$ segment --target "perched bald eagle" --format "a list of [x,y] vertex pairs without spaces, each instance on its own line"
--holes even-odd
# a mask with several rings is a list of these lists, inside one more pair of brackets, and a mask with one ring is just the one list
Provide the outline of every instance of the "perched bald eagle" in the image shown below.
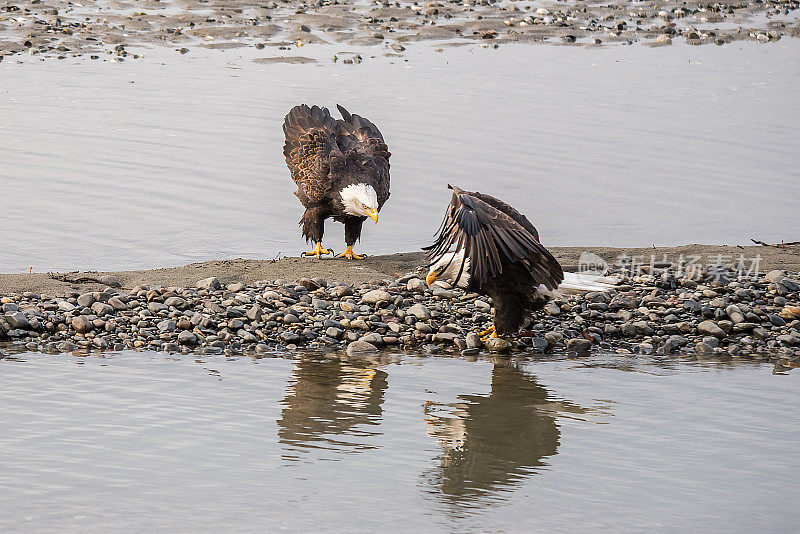
[[351,114],[341,106],[337,107],[343,119],[334,119],[325,107],[300,105],[292,108],[285,118],[283,126],[285,137],[284,153],[292,178],[297,185],[296,195],[306,210],[300,222],[305,241],[315,241],[316,247],[305,255],[321,256],[333,252],[322,248],[325,218],[332,218],[345,224],[346,252],[337,256],[351,259],[362,259],[351,250],[356,241],[360,239],[362,224],[368,216],[378,223],[378,213],[390,195],[389,159],[390,153],[381,133],[375,125],[365,118]]
[[[521,327],[528,313],[541,309],[565,280],[561,265],[540,242],[538,232],[526,217],[507,204],[489,195],[467,191],[448,184],[453,194],[435,243],[424,248],[428,253],[430,267],[425,281],[430,285],[441,277],[466,290],[489,296],[493,299],[495,310],[494,325],[480,334],[495,337],[515,334]],[[583,282],[579,278],[568,281],[567,288],[581,290],[605,290],[611,286],[597,282]]]

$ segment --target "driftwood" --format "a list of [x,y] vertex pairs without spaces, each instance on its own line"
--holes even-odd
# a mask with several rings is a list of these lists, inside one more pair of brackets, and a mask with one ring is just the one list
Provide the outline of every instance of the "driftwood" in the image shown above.
[[82,276],[75,278],[69,278],[69,274],[65,274],[49,272],[48,273],[49,278],[71,284],[79,284],[92,283],[105,284],[100,279],[92,277],[86,276]]
[[758,245],[779,248],[784,249],[788,249],[800,246],[800,241],[788,242],[782,242],[778,244],[771,244],[758,240],[750,238],[752,242]]

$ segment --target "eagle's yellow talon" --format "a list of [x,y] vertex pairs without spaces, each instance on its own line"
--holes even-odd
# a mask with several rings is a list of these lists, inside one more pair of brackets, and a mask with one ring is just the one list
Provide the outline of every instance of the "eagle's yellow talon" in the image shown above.
[[312,251],[303,253],[302,256],[306,257],[307,256],[315,256],[319,259],[323,255],[330,254],[334,251],[322,248],[321,242],[318,242],[316,246]]
[[491,337],[496,337],[495,331],[495,327],[496,326],[492,325],[487,329],[483,331],[479,332],[478,331],[478,336],[485,337],[489,335],[490,334],[495,334]]
[[495,338],[499,337],[497,333],[494,330],[490,335],[483,337],[480,338],[481,342],[486,342],[488,339]]
[[355,254],[352,249],[352,246],[348,245],[345,252],[334,257],[339,258],[343,257],[351,260],[355,259],[360,260],[364,258],[364,256]]

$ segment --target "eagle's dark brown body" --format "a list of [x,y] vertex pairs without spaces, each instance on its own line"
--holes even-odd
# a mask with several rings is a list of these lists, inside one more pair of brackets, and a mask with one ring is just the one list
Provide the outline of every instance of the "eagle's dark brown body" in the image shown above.
[[436,241],[427,248],[431,265],[450,257],[450,262],[460,262],[457,266],[445,265],[439,270],[453,272],[454,281],[462,279],[462,272],[468,274],[469,280],[466,290],[490,296],[493,300],[495,308],[494,326],[498,335],[516,334],[524,321],[527,312],[538,310],[549,300],[548,292],[556,289],[564,278],[560,264],[540,242],[538,232],[528,219],[514,208],[494,197],[476,192],[469,192],[454,186],[449,186],[454,192]]
[[378,211],[389,197],[389,161],[390,153],[381,133],[375,125],[365,118],[351,114],[338,105],[343,119],[334,119],[325,107],[301,105],[295,107],[286,115],[283,127],[285,138],[284,155],[293,180],[297,185],[296,195],[306,210],[301,220],[303,236],[309,241],[321,242],[324,230],[324,220],[331,217],[345,225],[345,242],[350,247],[360,238],[362,224],[367,216],[356,216],[346,213],[340,193],[347,185],[364,184],[372,187],[377,195]]

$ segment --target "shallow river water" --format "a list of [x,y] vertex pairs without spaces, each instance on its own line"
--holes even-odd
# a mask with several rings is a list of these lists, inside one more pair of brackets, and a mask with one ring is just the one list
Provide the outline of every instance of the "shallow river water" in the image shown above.
[[312,355],[258,359],[123,352],[98,356],[19,354],[0,361],[0,496],[1,532],[176,532],[373,531],[390,526],[392,530],[434,532],[633,531],[790,532],[800,519],[796,505],[800,475],[795,449],[800,435],[797,373],[774,374],[772,365],[659,361],[600,355],[588,359],[498,360],[389,355],[379,362],[349,362]]
[[[386,58],[379,47],[361,50],[365,62],[354,66],[329,61],[340,48],[308,47],[290,52],[244,49],[221,52],[194,48],[186,57],[168,49],[140,50],[147,58],[117,63],[70,58],[60,61],[18,56],[0,63],[0,136],[4,148],[0,169],[0,272],[94,269],[109,270],[171,266],[218,258],[296,255],[305,248],[297,225],[302,213],[283,159],[281,122],[293,104],[342,105],[373,120],[382,130],[392,152],[392,194],[376,227],[368,220],[358,252],[381,253],[416,250],[429,243],[449,199],[447,182],[495,194],[525,212],[538,226],[544,245],[650,246],[694,243],[748,244],[751,237],[771,242],[798,239],[791,231],[800,195],[796,122],[800,106],[792,89],[800,84],[800,44],[789,38],[766,46],[745,43],[721,47],[673,46],[656,50],[632,45],[590,49],[553,46],[503,46],[497,50],[472,45],[436,52],[428,45],[407,50],[404,58]],[[319,64],[256,64],[252,59],[281,53],[317,56]],[[325,243],[340,251],[343,243],[342,224],[328,222]]]

